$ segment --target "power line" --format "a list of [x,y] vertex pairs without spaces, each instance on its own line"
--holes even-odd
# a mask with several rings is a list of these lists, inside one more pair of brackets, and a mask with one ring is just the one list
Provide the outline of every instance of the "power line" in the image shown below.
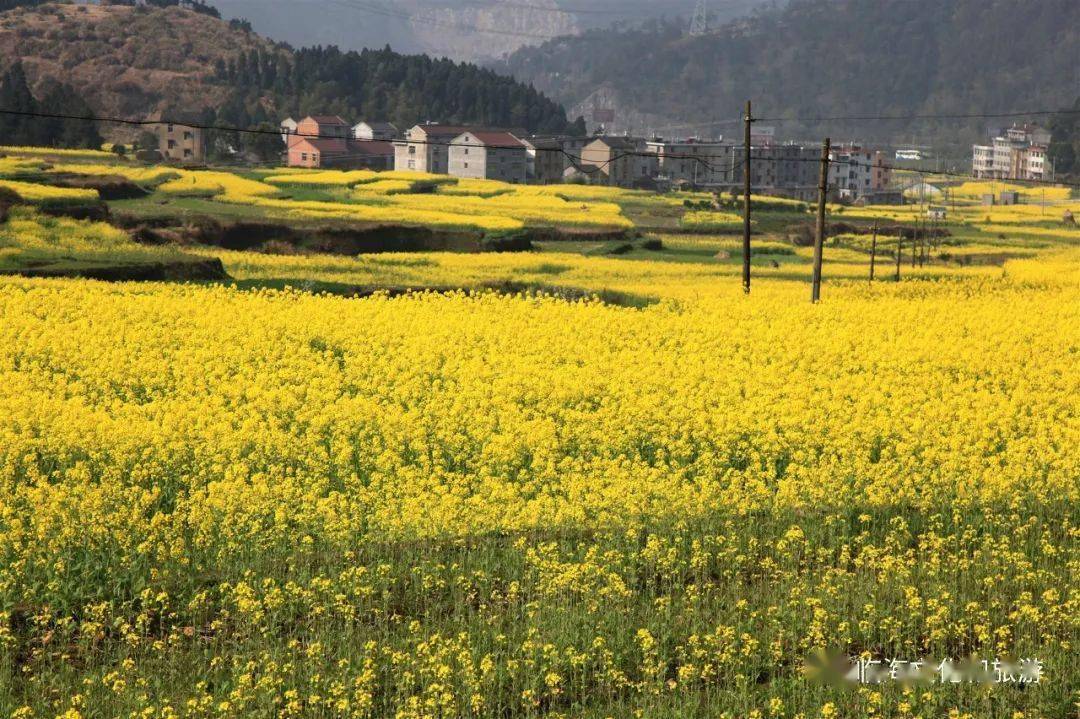
[[[177,125],[203,130],[247,134],[280,136],[284,134],[304,139],[349,139],[338,136],[306,133],[284,133],[279,129],[261,129],[199,123],[164,118],[155,120],[135,120],[122,118],[0,109],[0,115],[8,115],[49,119],[60,119],[119,124],[133,126]],[[560,148],[535,148],[539,152],[557,152],[568,158],[573,166],[584,172],[591,173],[627,157],[660,158],[658,153],[636,150],[630,150],[613,153],[609,159],[599,163],[588,163],[597,170],[589,170],[579,165],[582,161],[580,157]],[[716,170],[709,160],[724,160],[733,159],[737,164],[736,147],[732,144],[732,153],[720,155],[664,153],[664,159],[684,159],[699,162],[712,172]],[[952,177],[978,180],[983,179],[970,174],[916,167],[904,168],[904,170],[925,175]],[[995,178],[995,181],[1051,185],[1080,188],[1080,183],[1071,183],[1052,180],[1039,180],[1020,178]],[[767,155],[751,155],[752,160],[771,162],[821,162],[817,157],[771,157]],[[452,147],[476,147],[467,143],[456,143],[452,141],[418,140],[398,140],[412,145]],[[872,169],[879,166],[852,160],[833,160],[830,164],[859,167]],[[487,149],[521,149],[521,145],[486,144]],[[726,173],[734,171],[732,167],[721,170]],[[756,146],[760,151],[764,146]]]
[[406,20],[414,23],[423,24],[460,31],[482,33],[543,40],[550,40],[560,36],[507,30],[488,29],[473,25],[450,23],[377,6],[355,0],[328,0],[339,6],[362,12]]
[[896,121],[962,119],[995,119],[1030,116],[1042,116],[1064,114],[1080,114],[1080,110],[1072,109],[1057,110],[1042,110],[999,113],[932,114],[925,114],[882,116],[864,115],[811,117],[794,117],[790,118],[776,117],[755,118],[756,120],[766,122],[801,122],[805,123],[835,121]]

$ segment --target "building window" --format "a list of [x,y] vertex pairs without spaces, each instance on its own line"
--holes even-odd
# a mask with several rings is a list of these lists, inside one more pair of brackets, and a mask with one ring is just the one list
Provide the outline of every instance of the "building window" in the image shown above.
[[184,149],[184,153],[183,153],[185,158],[188,158],[192,156],[192,151],[189,149]]
[[464,168],[467,169],[469,166],[467,161],[463,163]]
[[408,160],[408,169],[415,169],[415,160]]
[[413,144],[408,147],[408,152],[411,156],[416,154],[416,148]]
[[170,134],[171,133],[174,131],[174,125],[170,123],[170,124],[167,125],[167,130]]
[[463,154],[468,155],[469,153],[469,148],[465,147],[464,150]]
[[193,139],[193,135],[191,131],[186,131],[182,134],[185,140],[189,140]]
[[302,153],[301,154],[301,160],[303,161],[307,161],[308,157],[308,153],[304,152]]
[[169,150],[170,149],[174,149],[175,147],[175,141],[171,139],[169,139],[167,145]]
[[319,157],[318,153],[312,153],[312,161],[316,163],[319,161]]

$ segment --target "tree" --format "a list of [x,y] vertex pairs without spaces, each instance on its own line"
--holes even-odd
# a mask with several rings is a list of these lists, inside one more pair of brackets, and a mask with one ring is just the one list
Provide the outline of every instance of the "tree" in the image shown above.
[[255,128],[264,132],[258,133],[249,133],[245,135],[243,141],[245,150],[253,155],[261,162],[276,162],[280,161],[284,147],[282,142],[279,128],[269,123],[261,123]]
[[67,116],[48,118],[41,123],[41,134],[39,140],[44,144],[51,146],[77,148],[99,148],[103,141],[96,124],[92,119],[93,115],[92,110],[71,86],[61,83],[54,83],[45,93],[40,103],[42,113]]
[[153,132],[148,130],[145,130],[140,133],[135,143],[135,147],[139,150],[156,150],[159,146],[159,136]]
[[23,67],[20,62],[15,62],[0,80],[0,108],[11,111],[0,115],[0,137],[5,137],[5,144],[20,145],[38,145],[47,132],[38,123],[38,118],[28,115],[23,115],[15,113],[36,113],[40,109],[29,88]]

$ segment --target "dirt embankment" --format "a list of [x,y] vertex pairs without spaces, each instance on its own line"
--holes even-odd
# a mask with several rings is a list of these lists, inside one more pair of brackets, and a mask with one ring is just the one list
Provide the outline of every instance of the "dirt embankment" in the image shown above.
[[532,239],[525,233],[490,238],[481,233],[436,230],[408,226],[378,225],[295,226],[269,222],[247,222],[223,223],[209,217],[196,217],[180,223],[173,217],[148,218],[117,215],[111,219],[114,224],[131,232],[136,241],[145,244],[202,244],[234,250],[250,250],[278,254],[320,253],[325,254],[350,255],[374,253],[440,251],[472,253],[526,251],[533,249]]
[[131,281],[186,281],[225,280],[230,278],[220,260],[216,258],[207,259],[195,258],[170,261],[138,263],[124,263],[111,265],[60,267],[27,267],[4,273],[26,277],[53,278],[80,278],[114,282]]

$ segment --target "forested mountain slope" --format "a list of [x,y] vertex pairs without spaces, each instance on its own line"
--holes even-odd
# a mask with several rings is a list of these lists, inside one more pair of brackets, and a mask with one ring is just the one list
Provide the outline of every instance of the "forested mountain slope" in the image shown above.
[[[562,131],[568,126],[564,109],[532,88],[479,66],[384,50],[345,52],[332,48],[293,49],[252,32],[242,23],[222,21],[209,8],[153,7],[106,5],[39,4],[0,11],[0,71],[21,63],[32,91],[41,96],[58,81],[73,85],[94,113],[140,120],[156,112],[185,115],[206,122],[241,126],[262,125],[273,127],[286,115],[338,113],[347,118],[387,119],[402,125],[428,120],[520,127],[535,131]],[[102,134],[122,141],[134,139],[138,130],[116,125],[101,125]]]
[[[708,36],[688,37],[683,24],[657,23],[631,30],[597,30],[518,51],[496,67],[563,101],[571,111],[591,110],[597,95],[621,117],[647,116],[651,125],[665,122],[702,123],[738,117],[745,100],[754,98],[760,115],[789,117],[811,117],[858,114],[903,115],[1056,108],[1070,104],[1080,83],[1080,3],[1075,0],[1043,0],[1020,3],[1002,0],[793,0],[789,5],[726,24]],[[781,128],[789,137],[833,131],[866,137],[968,139],[983,132],[988,122],[790,123]]]

